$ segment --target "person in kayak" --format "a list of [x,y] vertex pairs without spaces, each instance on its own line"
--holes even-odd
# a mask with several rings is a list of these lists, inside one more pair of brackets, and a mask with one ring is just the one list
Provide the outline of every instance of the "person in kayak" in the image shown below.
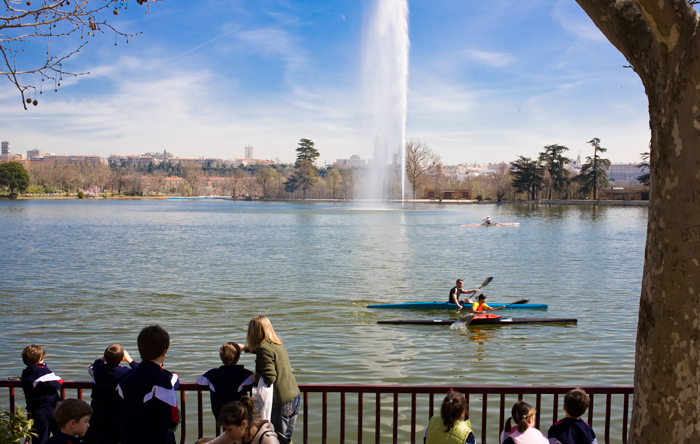
[[487,296],[482,293],[477,297],[477,301],[473,303],[470,312],[475,314],[479,314],[485,311],[494,311],[499,310],[505,308],[505,306],[500,307],[496,308],[493,308],[487,305],[486,302]]
[[490,216],[487,216],[483,221],[484,225],[488,225],[492,224],[492,221],[490,220]]
[[478,289],[470,290],[463,290],[463,280],[457,278],[456,285],[449,291],[449,297],[448,302],[451,303],[456,304],[459,310],[461,310],[463,304],[471,304],[474,302],[469,298],[460,300],[459,297],[463,294],[473,294],[478,292]]

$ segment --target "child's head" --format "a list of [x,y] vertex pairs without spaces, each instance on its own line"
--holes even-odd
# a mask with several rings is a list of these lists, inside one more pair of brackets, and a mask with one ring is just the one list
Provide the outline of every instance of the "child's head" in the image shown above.
[[91,406],[85,401],[78,399],[67,399],[58,403],[55,408],[55,419],[62,432],[71,435],[80,437],[84,436],[89,426],[89,421],[90,417],[93,413]]
[[240,441],[249,425],[254,422],[254,403],[251,397],[246,396],[242,396],[240,401],[236,401],[230,402],[224,405],[218,419],[218,425],[222,427],[225,435],[235,442]]
[[235,365],[239,361],[241,353],[241,349],[237,343],[233,342],[228,342],[223,344],[220,348],[220,357],[223,364],[227,366],[231,365]]
[[[513,407],[511,412],[511,416],[512,420],[516,423],[518,432],[524,433],[528,429],[529,425],[532,421],[537,411],[532,406],[525,402],[521,401],[515,403]],[[508,425],[506,428],[509,428],[509,422]]]
[[485,302],[487,298],[485,294],[484,295],[483,293],[478,295],[477,300],[480,302]]
[[282,344],[282,340],[277,337],[273,328],[268,318],[264,316],[255,316],[250,320],[248,330],[246,348],[249,352],[255,352],[263,342],[268,341],[277,344]]
[[35,344],[31,344],[24,348],[22,352],[22,357],[23,363],[27,366],[31,366],[40,363],[46,356],[45,350],[41,347]]
[[440,413],[444,424],[449,431],[452,428],[455,422],[463,417],[468,420],[469,416],[469,407],[465,398],[461,393],[450,390],[444,399],[440,409]]
[[115,366],[121,363],[124,358],[124,350],[122,346],[118,344],[113,344],[106,348],[104,353],[105,363],[111,366]]
[[576,388],[565,394],[564,401],[564,409],[568,416],[578,419],[585,413],[589,406],[589,398],[584,390],[580,388]]
[[169,335],[163,328],[158,325],[152,325],[142,329],[137,339],[138,349],[142,360],[155,360],[164,355],[168,351],[170,340]]

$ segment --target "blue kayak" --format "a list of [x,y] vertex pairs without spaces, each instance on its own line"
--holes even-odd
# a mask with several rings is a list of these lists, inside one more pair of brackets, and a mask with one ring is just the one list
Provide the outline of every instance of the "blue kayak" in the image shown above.
[[[410,309],[433,310],[443,310],[447,309],[456,310],[458,305],[446,302],[410,302],[408,303],[396,303],[390,304],[368,305],[367,308],[394,309]],[[487,302],[487,305],[493,308],[505,307],[506,309],[510,308],[515,309],[536,309],[547,310],[549,305],[543,304],[535,304],[521,303],[515,304],[495,303]],[[468,310],[470,307],[468,305],[463,308]]]

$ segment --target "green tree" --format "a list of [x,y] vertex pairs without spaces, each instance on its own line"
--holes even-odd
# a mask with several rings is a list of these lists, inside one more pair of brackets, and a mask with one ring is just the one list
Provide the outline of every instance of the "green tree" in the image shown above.
[[600,139],[594,138],[588,142],[594,147],[594,157],[586,156],[586,162],[581,166],[581,170],[577,180],[580,184],[582,193],[592,193],[594,201],[598,196],[598,191],[608,186],[608,180],[606,170],[610,165],[610,161],[600,157],[599,153],[605,153],[608,149],[600,147]]
[[698,58],[700,43],[700,18],[690,1],[683,0],[576,0],[605,36],[622,54],[639,77],[648,97],[649,125],[651,130],[650,159],[651,194],[653,198],[649,201],[648,222],[636,341],[633,406],[628,443],[633,444],[660,442],[692,444],[700,442],[700,409],[696,407],[700,394],[698,340],[700,275],[697,271],[700,212],[700,177],[697,173],[700,162],[700,142],[697,131],[700,96],[700,65]]
[[318,171],[314,163],[319,156],[319,152],[315,149],[314,144],[310,139],[300,139],[299,145],[296,149],[297,153],[297,158],[294,167],[294,172],[285,185],[285,190],[291,193],[301,188],[302,192],[302,198],[306,200],[306,192],[310,189],[318,182]]
[[650,186],[649,161],[650,152],[645,152],[640,154],[641,158],[641,162],[637,166],[642,174],[636,178],[640,183],[646,186]]
[[265,199],[272,197],[272,193],[274,186],[277,182],[278,176],[281,174],[273,168],[269,166],[265,166],[259,169],[255,174],[256,181],[260,186],[262,190],[263,196]]
[[547,199],[552,199],[553,192],[560,193],[566,189],[569,181],[569,173],[565,166],[572,161],[563,155],[564,152],[569,150],[567,147],[555,144],[544,147],[545,151],[540,154],[539,158],[543,165],[545,174],[545,180]]
[[336,195],[341,183],[341,175],[336,168],[332,168],[328,172],[326,181],[331,191],[332,199],[336,199]]
[[0,164],[0,186],[7,188],[9,190],[10,196],[16,196],[16,190],[20,193],[24,191],[30,184],[30,177],[23,165],[17,162],[8,162]]
[[513,186],[517,191],[529,194],[530,200],[535,200],[537,195],[538,191],[542,189],[543,183],[543,176],[542,178],[543,169],[539,160],[521,156],[517,160],[509,164],[514,168],[511,173]]

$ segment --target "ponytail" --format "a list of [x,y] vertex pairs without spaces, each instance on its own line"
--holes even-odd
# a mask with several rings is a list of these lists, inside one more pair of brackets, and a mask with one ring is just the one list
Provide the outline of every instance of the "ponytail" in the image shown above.
[[230,402],[224,405],[218,418],[217,419],[220,426],[240,426],[245,419],[249,424],[252,424],[254,419],[254,404],[252,398],[248,396],[242,396],[240,401],[236,401]]
[[506,431],[510,431],[510,424],[511,418],[517,425],[517,429],[520,433],[524,433],[528,429],[529,425],[529,419],[533,417],[536,413],[536,411],[532,406],[525,402],[521,401],[515,403],[512,409],[512,415],[506,423]]
[[444,399],[440,409],[440,413],[447,432],[451,429],[456,421],[461,419],[464,415],[468,420],[469,414],[469,407],[464,396],[461,393],[455,392],[451,389]]

